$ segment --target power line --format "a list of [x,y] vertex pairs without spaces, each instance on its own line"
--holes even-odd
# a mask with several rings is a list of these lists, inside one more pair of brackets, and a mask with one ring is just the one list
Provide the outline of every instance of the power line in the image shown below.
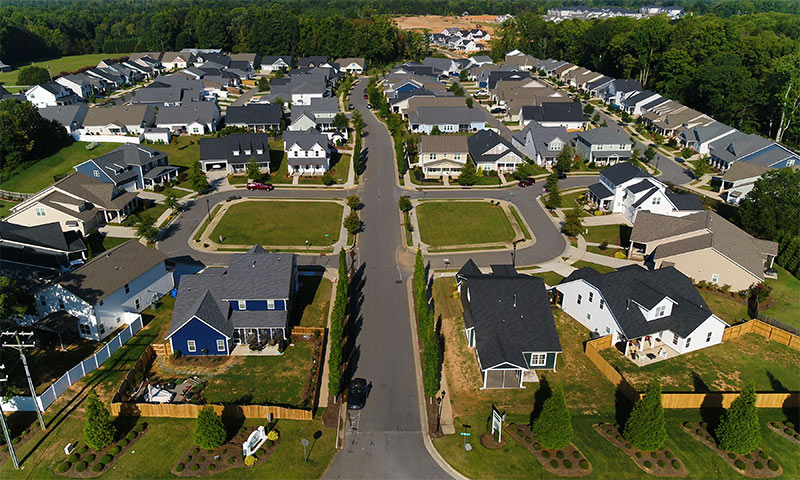
[[[2,424],[2,428],[6,441],[6,445],[8,446],[8,450],[13,462],[15,468],[18,469],[20,468],[19,463],[11,437],[8,427],[6,422],[5,415],[2,409],[2,398],[0,398],[0,424]],[[4,378],[0,378],[0,382],[8,382],[8,375],[4,375]],[[5,366],[4,364],[0,365],[0,370],[4,370]]]
[[[13,337],[14,343],[3,342],[1,347],[14,348],[19,352],[25,371],[32,398],[39,422],[43,431],[46,431],[46,427],[40,407],[38,399],[27,362],[27,360],[23,350],[27,348],[35,348],[36,344],[32,342],[34,332],[12,332],[8,331],[0,333],[0,337]],[[20,343],[19,336],[28,337],[30,343]]]

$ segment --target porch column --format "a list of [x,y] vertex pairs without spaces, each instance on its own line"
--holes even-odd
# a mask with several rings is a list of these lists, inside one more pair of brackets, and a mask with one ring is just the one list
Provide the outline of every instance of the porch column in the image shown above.
[[523,380],[524,370],[519,370],[519,388],[523,388]]
[[625,347],[624,356],[627,357],[629,352],[630,340],[625,339]]
[[651,335],[650,338],[650,348],[653,349],[654,347],[655,339],[655,335]]
[[486,389],[487,378],[488,372],[489,371],[485,370],[483,372],[483,385],[482,389]]

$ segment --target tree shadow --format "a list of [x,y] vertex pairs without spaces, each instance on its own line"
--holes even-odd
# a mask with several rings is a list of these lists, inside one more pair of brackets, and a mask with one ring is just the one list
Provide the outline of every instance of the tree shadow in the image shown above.
[[708,393],[710,390],[708,386],[702,378],[693,370],[691,374],[693,384],[694,392],[701,393]]
[[615,392],[615,418],[616,424],[623,428],[633,408],[633,402],[618,388]]
[[[245,418],[239,409],[231,409],[225,408],[222,414],[223,422],[226,429],[226,442],[231,442],[242,428],[244,426]],[[230,416],[225,414],[230,410]]]
[[774,392],[788,393],[789,389],[778,379],[768,370],[766,373],[770,383],[771,387]]
[[539,383],[539,387],[535,393],[534,398],[534,404],[533,409],[530,415],[530,425],[532,426],[536,418],[538,418],[541,413],[544,403],[552,394],[552,389],[546,377],[542,377]]
[[700,408],[700,413],[702,421],[707,424],[707,430],[713,437],[721,417],[725,410],[722,405],[722,400],[723,398],[721,393],[710,393],[705,396]]

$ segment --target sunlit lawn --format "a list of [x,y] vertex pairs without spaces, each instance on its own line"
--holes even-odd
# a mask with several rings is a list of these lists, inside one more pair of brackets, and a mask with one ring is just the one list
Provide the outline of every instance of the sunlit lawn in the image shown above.
[[464,202],[457,201],[437,202],[423,202],[416,207],[412,214],[416,214],[421,238],[423,242],[434,247],[444,246],[467,245],[500,242],[508,242],[514,239],[514,231],[502,207],[492,205],[487,202],[474,201]]
[[[100,61],[110,58],[116,58],[130,55],[125,53],[116,54],[102,53],[92,54],[66,56],[48,60],[33,62],[32,65],[49,69],[52,75],[56,75],[63,71],[72,72],[87,66],[96,66]],[[0,83],[11,85],[16,85],[19,68],[8,72],[4,72],[0,73]]]
[[776,264],[775,267],[778,272],[778,280],[767,279],[765,282],[773,288],[771,295],[777,303],[773,308],[763,310],[762,313],[770,316],[794,326],[800,328],[800,280]]

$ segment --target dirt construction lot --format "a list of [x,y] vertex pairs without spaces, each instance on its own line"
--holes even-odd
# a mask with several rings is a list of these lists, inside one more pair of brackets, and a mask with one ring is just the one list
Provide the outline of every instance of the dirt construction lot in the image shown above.
[[406,30],[428,30],[432,33],[439,33],[446,28],[453,27],[457,27],[462,29],[481,28],[493,36],[496,24],[491,22],[495,20],[497,16],[491,15],[476,15],[463,17],[443,16],[405,16],[397,17],[395,20],[399,28]]

